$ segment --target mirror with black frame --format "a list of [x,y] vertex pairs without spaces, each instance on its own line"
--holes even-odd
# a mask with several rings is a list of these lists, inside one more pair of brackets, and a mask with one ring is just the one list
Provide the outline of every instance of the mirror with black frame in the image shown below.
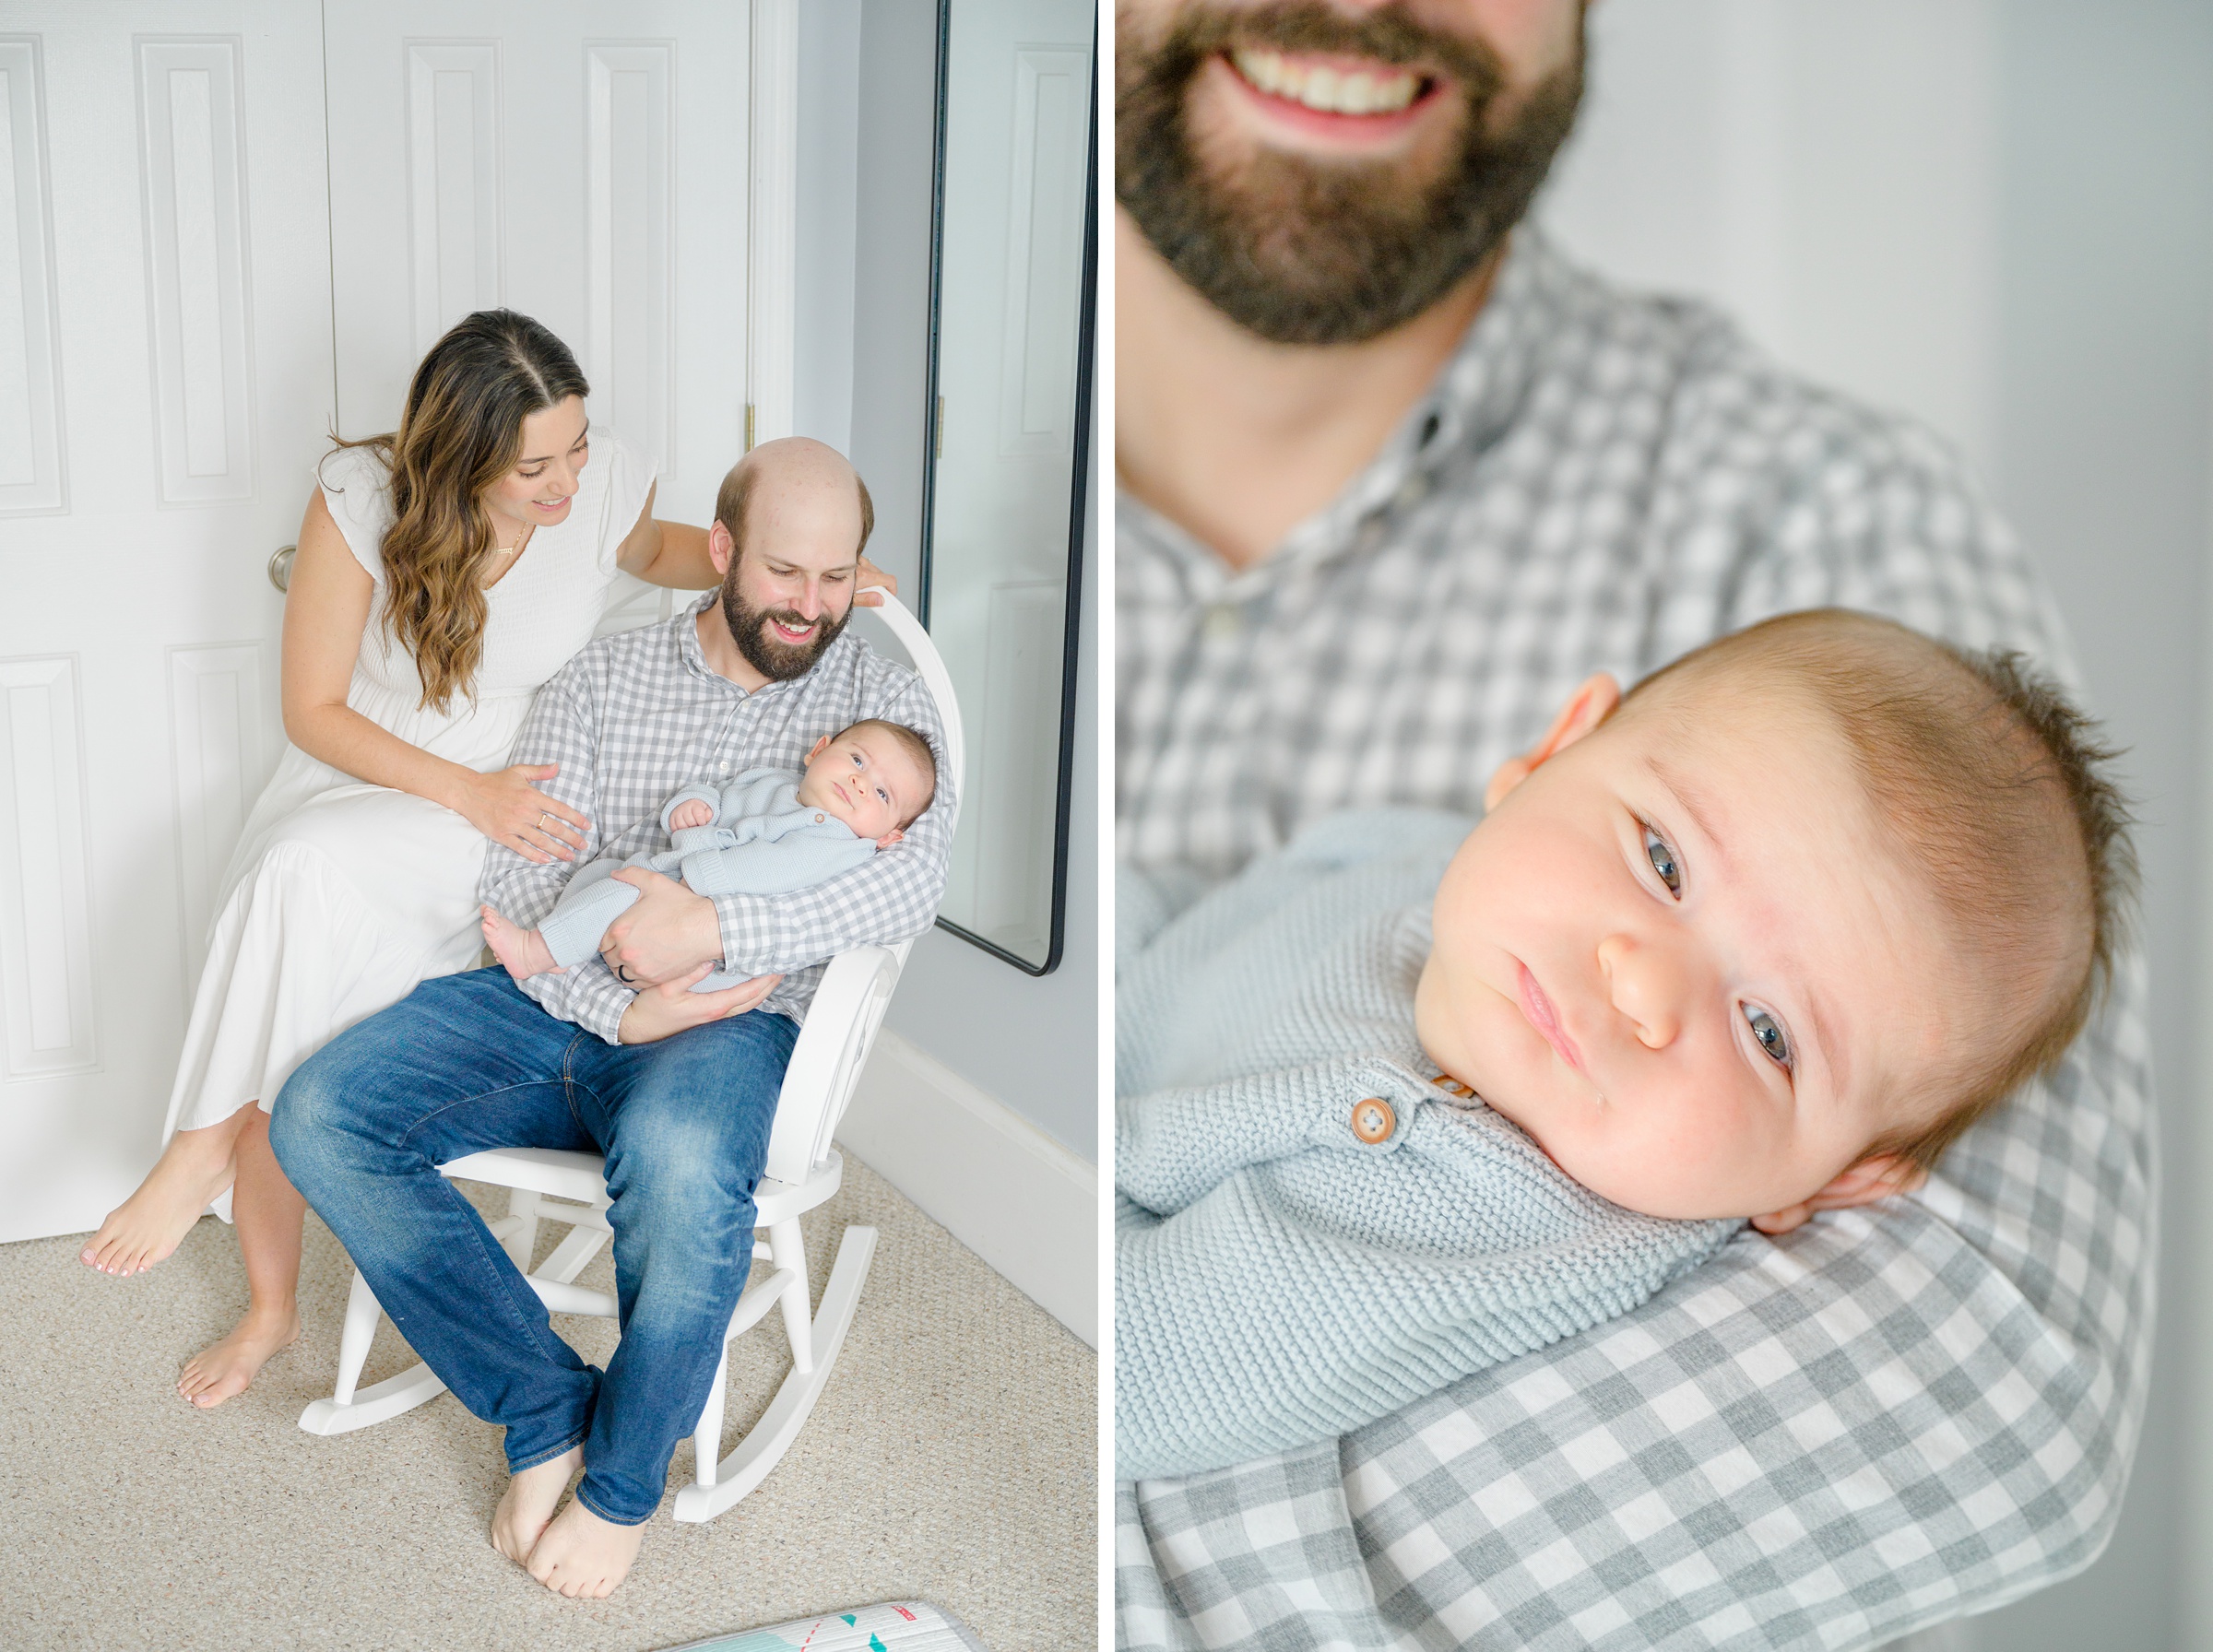
[[1064,926],[1080,564],[1086,507],[1095,242],[1095,7],[1092,0],[941,0],[929,404],[923,494],[922,615],[952,674],[968,733],[959,822],[940,925],[1033,974],[1059,964]]

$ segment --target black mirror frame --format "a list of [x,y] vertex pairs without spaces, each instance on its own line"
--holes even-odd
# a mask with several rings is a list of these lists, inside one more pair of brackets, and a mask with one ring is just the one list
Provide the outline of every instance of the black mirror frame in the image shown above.
[[[1098,90],[1096,23],[1095,19],[1077,355],[1060,725],[1049,941],[1045,962],[1036,964],[941,916],[936,926],[1034,976],[1047,975],[1059,965],[1064,947],[1079,655],[1083,543],[1088,506],[1097,262]],[[934,536],[934,507],[938,443],[941,295],[946,156],[951,0],[939,0],[930,251],[917,617],[927,630],[929,624]]]

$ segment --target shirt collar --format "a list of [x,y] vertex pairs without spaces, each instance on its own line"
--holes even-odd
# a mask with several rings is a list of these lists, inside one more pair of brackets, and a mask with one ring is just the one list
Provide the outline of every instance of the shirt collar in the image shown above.
[[1546,339],[1555,333],[1561,292],[1572,275],[1541,233],[1526,226],[1513,232],[1491,292],[1453,353],[1371,461],[1327,506],[1293,527],[1273,551],[1248,569],[1234,572],[1199,540],[1124,491],[1117,497],[1118,518],[1177,559],[1189,594],[1197,600],[1237,599],[1264,588],[1286,573],[1356,549],[1367,519],[1409,491],[1426,492],[1432,473],[1449,462],[1469,458],[1499,441],[1521,412]]

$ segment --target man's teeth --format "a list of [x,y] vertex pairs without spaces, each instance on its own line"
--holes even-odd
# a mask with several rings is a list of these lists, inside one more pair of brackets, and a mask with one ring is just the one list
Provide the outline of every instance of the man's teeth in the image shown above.
[[1326,65],[1308,66],[1272,51],[1241,48],[1231,54],[1237,69],[1249,82],[1265,93],[1298,102],[1319,112],[1355,115],[1392,113],[1407,108],[1418,92],[1421,77],[1410,70],[1374,75],[1364,69],[1344,74]]

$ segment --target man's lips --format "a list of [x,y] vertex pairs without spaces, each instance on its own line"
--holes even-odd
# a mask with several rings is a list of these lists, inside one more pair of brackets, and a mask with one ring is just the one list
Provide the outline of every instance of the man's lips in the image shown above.
[[1438,98],[1444,84],[1436,77],[1382,64],[1355,65],[1339,60],[1316,60],[1242,50],[1214,59],[1214,68],[1255,109],[1279,126],[1331,142],[1362,146],[1387,142],[1404,133]]
[[1579,1050],[1562,1024],[1555,1009],[1526,965],[1517,961],[1518,979],[1521,1007],[1529,1022],[1545,1040],[1564,1062],[1580,1074],[1584,1071]]

